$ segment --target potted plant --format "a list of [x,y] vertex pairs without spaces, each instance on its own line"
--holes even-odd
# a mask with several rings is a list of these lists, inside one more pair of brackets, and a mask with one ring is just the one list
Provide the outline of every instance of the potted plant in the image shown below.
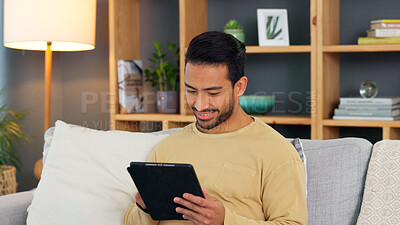
[[243,26],[239,24],[237,20],[230,20],[224,27],[224,32],[232,35],[240,41],[244,43],[245,42],[245,38],[243,28]]
[[175,60],[175,65],[169,62],[165,58],[167,53],[162,51],[162,47],[160,43],[154,40],[153,44],[155,47],[156,51],[152,54],[152,58],[149,58],[149,61],[153,63],[154,67],[150,70],[145,68],[145,73],[146,81],[150,81],[153,87],[157,87],[158,89],[156,96],[157,102],[157,108],[160,113],[174,114],[178,113],[179,107],[179,95],[178,91],[179,73],[180,58],[179,53],[179,48],[174,44],[168,43],[168,48],[173,55]]
[[17,189],[16,172],[17,168],[19,171],[21,162],[17,153],[14,147],[20,141],[29,142],[29,139],[25,133],[21,130],[21,126],[19,122],[26,117],[26,112],[17,112],[7,109],[7,105],[2,105],[0,108],[0,196],[8,194],[15,193]]

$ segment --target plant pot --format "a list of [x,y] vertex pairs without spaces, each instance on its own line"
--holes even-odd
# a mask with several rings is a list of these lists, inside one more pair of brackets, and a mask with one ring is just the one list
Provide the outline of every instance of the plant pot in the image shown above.
[[18,184],[17,185],[16,176],[16,168],[13,166],[2,165],[1,167],[0,165],[0,196],[3,195],[11,194],[16,193]]
[[157,91],[156,98],[157,96],[157,106],[158,112],[168,114],[174,114],[178,113],[179,109],[179,92],[177,91]]
[[224,32],[230,34],[236,38],[243,43],[245,42],[245,37],[243,29],[225,29]]

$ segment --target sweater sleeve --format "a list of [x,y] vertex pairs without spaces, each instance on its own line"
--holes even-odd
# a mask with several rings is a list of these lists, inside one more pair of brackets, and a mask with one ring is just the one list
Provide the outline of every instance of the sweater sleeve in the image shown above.
[[133,204],[126,212],[123,219],[123,224],[126,225],[158,225],[159,223],[159,221],[155,221],[151,219],[150,215],[142,210],[135,204]]
[[283,224],[287,225],[291,224],[296,225],[306,225],[308,220],[306,194],[306,173],[304,164],[297,160],[293,160],[281,165],[272,171],[269,175],[264,178],[262,199],[263,203],[263,209],[266,221],[254,220],[238,215],[234,212],[226,208],[224,225],[273,225]]
[[[154,221],[149,214],[145,212],[141,209],[134,203],[125,213],[123,219],[123,224],[126,225],[158,225],[160,221]],[[147,161],[150,161],[155,162],[157,159],[155,151],[153,150],[150,154]]]

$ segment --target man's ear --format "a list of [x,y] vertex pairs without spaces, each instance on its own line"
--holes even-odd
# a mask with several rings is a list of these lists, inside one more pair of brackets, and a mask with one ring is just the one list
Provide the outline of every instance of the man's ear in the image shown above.
[[244,93],[247,87],[247,84],[248,80],[246,76],[244,76],[240,78],[236,83],[234,87],[236,96],[242,96]]

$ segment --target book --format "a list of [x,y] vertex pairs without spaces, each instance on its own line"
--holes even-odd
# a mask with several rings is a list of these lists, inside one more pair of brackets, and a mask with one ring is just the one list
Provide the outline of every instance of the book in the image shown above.
[[380,23],[400,23],[400,19],[381,19],[379,20],[374,20],[370,21],[371,24]]
[[400,104],[396,104],[394,105],[390,104],[386,105],[373,105],[367,104],[369,105],[355,104],[339,104],[338,108],[340,109],[353,110],[391,110],[400,109]]
[[357,105],[395,105],[400,103],[400,97],[389,97],[375,98],[371,98],[351,97],[341,97],[340,100],[340,104],[347,104],[352,105],[350,104]]
[[372,30],[368,30],[367,32],[367,36],[370,37],[400,37],[400,29],[374,29]]
[[400,116],[392,117],[368,117],[350,116],[333,116],[333,119],[336,120],[370,120],[387,121],[391,121],[400,119]]
[[370,25],[370,29],[400,29],[400,23],[375,23]]
[[400,109],[394,110],[369,110],[371,111],[365,110],[353,110],[339,109],[335,109],[334,111],[334,115],[337,116],[358,116],[362,117],[366,116],[371,117],[392,117],[399,116],[400,114]]
[[361,45],[372,45],[389,44],[400,44],[400,37],[386,37],[382,38],[364,37],[359,37],[358,40],[358,44]]
[[132,113],[143,113],[144,111],[143,79],[142,60],[117,60],[118,70],[118,77],[119,99],[119,106],[121,114]]

